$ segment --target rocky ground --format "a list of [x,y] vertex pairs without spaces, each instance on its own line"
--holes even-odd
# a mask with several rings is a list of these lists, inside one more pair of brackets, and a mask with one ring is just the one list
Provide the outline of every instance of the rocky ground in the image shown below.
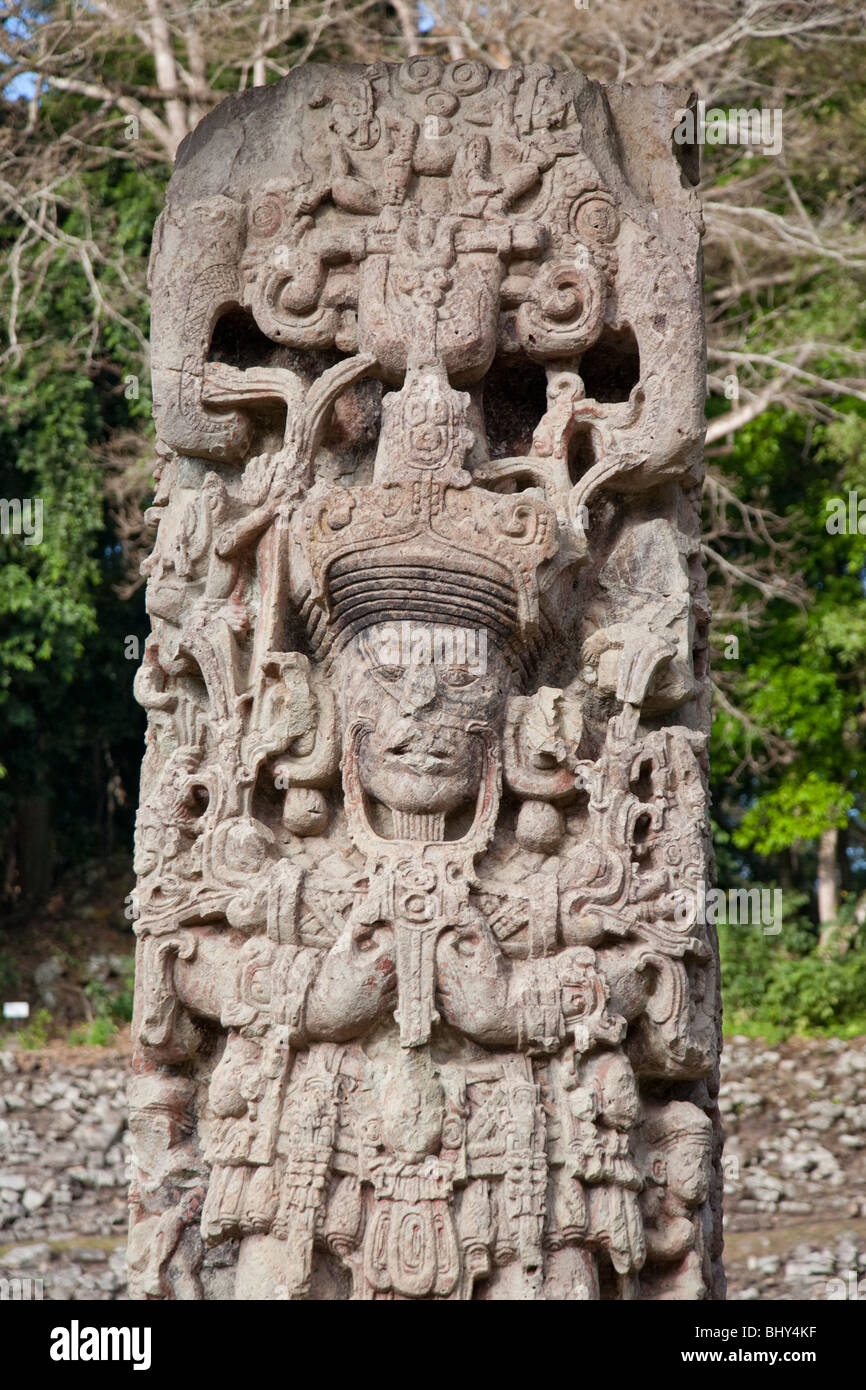
[[726,1132],[726,1260],[730,1297],[737,1299],[838,1299],[855,1296],[862,1280],[861,1297],[866,1298],[866,1039],[818,1041],[794,1040],[770,1048],[758,1041],[734,1037],[726,1045],[721,1105]]
[[[727,1042],[722,1102],[726,1126],[727,1265],[731,1298],[749,1300],[838,1299],[866,1294],[866,1037],[850,1042],[793,1040],[771,1048],[758,1041],[736,1038]],[[125,1298],[124,1250],[127,1135],[124,1120],[126,1060],[123,1049],[82,1049],[0,1053],[0,1278],[41,1280],[42,1297],[54,1300]]]
[[0,1052],[0,1278],[42,1279],[41,1296],[51,1300],[112,1299],[125,1297],[125,1249],[127,1158],[127,1133],[125,1117],[126,1057],[113,1049],[100,1057],[95,1049],[67,1049],[63,1052]]

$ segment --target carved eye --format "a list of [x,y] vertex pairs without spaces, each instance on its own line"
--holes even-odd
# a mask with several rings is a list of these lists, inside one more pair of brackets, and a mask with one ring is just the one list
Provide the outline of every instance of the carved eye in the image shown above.
[[438,86],[441,79],[444,67],[442,60],[434,56],[417,56],[409,59],[402,64],[399,70],[399,81],[406,90],[412,93],[419,93],[429,88]]
[[443,683],[451,687],[458,688],[466,686],[474,682],[478,677],[465,668],[459,667],[454,668],[446,668],[442,673],[441,678]]
[[376,674],[383,679],[389,682],[395,682],[403,678],[405,674],[405,667],[397,665],[381,665],[376,668]]
[[485,65],[481,62],[469,60],[461,60],[446,68],[446,80],[460,96],[466,96],[474,93],[486,86],[490,75]]

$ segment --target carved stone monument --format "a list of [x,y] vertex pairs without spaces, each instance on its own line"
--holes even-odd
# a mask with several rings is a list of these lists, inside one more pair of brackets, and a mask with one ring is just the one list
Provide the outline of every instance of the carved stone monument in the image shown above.
[[719,1033],[716,944],[697,907],[709,871],[707,608],[699,545],[704,368],[697,195],[671,136],[684,95],[664,88],[602,87],[574,73],[417,57],[399,65],[300,68],[279,84],[226,100],[183,145],[155,237],[152,267],[154,403],[160,441],[154,551],[145,564],[152,629],[135,690],[149,717],[137,835],[138,978],[131,1122],[136,1154],[129,1252],[133,1296],[188,1299],[696,1299],[722,1296],[717,1088]]

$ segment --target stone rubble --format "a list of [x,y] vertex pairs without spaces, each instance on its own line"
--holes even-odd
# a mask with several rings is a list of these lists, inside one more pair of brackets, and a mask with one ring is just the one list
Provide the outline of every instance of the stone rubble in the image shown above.
[[42,1298],[59,1301],[126,1298],[125,1244],[127,1215],[128,1139],[126,1124],[127,1060],[113,1052],[96,1061],[60,1062],[46,1054],[0,1052],[0,1279],[42,1279]]
[[[728,1137],[725,1153],[728,1296],[736,1300],[840,1299],[866,1296],[866,1109],[862,1099],[866,1068],[866,1040],[791,1041],[770,1049],[760,1041],[736,1037],[726,1044],[720,1102]],[[112,1051],[96,1061],[59,1060],[46,1054],[0,1052],[0,1279],[41,1279],[43,1297],[54,1301],[126,1298],[125,1252],[128,1139],[125,1121],[127,1060]]]
[[866,1296],[866,1105],[861,1104],[866,1063],[866,1039],[792,1040],[770,1049],[761,1041],[736,1036],[725,1043],[720,1108],[725,1128],[726,1254],[730,1298],[747,1300],[836,1299],[852,1297],[862,1279],[861,1299]]

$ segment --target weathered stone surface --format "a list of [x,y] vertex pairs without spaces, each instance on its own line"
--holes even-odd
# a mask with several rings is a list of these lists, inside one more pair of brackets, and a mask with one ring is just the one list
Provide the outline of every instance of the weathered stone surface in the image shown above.
[[130,1123],[135,1153],[129,1253],[133,1297],[273,1299],[689,1299],[721,1296],[716,943],[693,909],[708,872],[706,603],[698,540],[704,376],[697,200],[670,144],[679,92],[608,87],[538,66],[491,72],[478,63],[418,58],[399,66],[300,69],[278,85],[227,101],[184,143],[155,239],[152,271],[154,395],[161,451],[154,552],[145,565],[153,630],[135,689],[150,718],[137,837],[139,963]]

